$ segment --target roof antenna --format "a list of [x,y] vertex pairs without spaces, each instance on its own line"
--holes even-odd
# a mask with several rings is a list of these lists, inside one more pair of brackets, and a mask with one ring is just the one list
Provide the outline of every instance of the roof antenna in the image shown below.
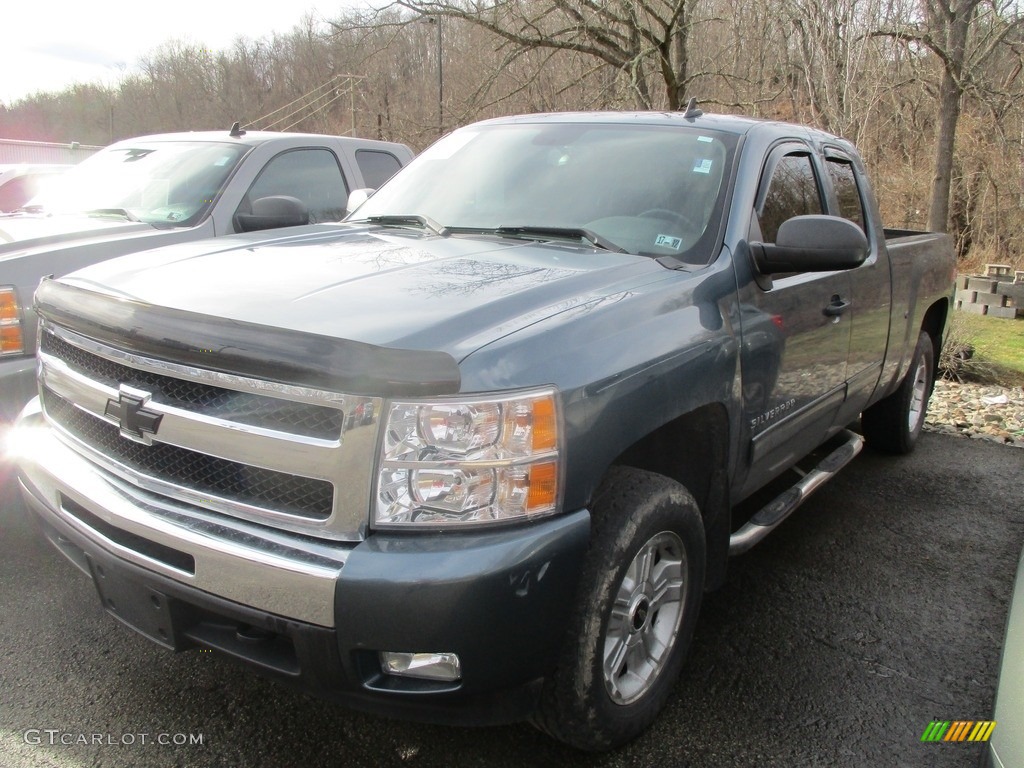
[[238,138],[245,135],[246,131],[242,129],[239,121],[235,121],[231,127],[229,135],[234,138]]
[[692,96],[689,100],[685,111],[683,117],[687,119],[691,119],[699,117],[705,113],[697,107],[697,98]]

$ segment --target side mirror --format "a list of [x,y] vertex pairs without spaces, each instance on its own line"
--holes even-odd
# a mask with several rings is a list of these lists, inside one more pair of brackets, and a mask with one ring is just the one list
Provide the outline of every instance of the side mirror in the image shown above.
[[751,248],[758,270],[765,275],[794,272],[819,272],[851,269],[861,265],[869,254],[869,245],[864,231],[856,224],[840,217],[823,215],[803,215],[786,220],[780,227],[774,244],[751,243]]
[[350,215],[377,191],[373,188],[361,188],[352,191],[349,196],[346,207],[346,215]]
[[297,198],[290,196],[278,195],[263,197],[252,202],[252,213],[236,213],[236,225],[239,231],[246,232],[309,224],[309,211],[303,202]]

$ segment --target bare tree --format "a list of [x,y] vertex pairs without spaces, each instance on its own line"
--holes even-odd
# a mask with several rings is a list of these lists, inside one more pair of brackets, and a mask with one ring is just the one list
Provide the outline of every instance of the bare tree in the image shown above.
[[790,0],[784,14],[795,33],[793,40],[795,66],[812,109],[814,122],[833,132],[858,141],[860,129],[877,97],[877,89],[884,84],[867,73],[878,63],[870,44],[865,44],[866,33],[878,15],[878,0]]
[[961,113],[964,94],[971,91],[983,97],[988,89],[979,82],[985,67],[1002,47],[1019,36],[1024,17],[1016,0],[922,0],[918,17],[899,27],[879,30],[874,34],[895,38],[910,46],[929,51],[937,57],[942,67],[937,96],[938,130],[935,149],[931,198],[927,227],[934,230],[946,230],[950,222],[950,205],[957,126]]
[[666,106],[673,111],[685,103],[689,76],[688,40],[692,25],[691,12],[695,0],[616,0],[605,2],[597,0],[472,0],[449,2],[442,0],[398,0],[391,6],[408,9],[421,16],[457,18],[487,30],[517,49],[551,49],[576,52],[603,62],[627,76],[638,107],[650,109],[657,103],[647,80],[654,71],[659,75],[664,85]]

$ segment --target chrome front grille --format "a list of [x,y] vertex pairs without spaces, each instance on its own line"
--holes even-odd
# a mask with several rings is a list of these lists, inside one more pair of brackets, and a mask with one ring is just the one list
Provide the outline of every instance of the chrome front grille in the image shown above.
[[170,483],[188,487],[201,494],[317,520],[325,520],[332,514],[333,486],[329,481],[306,478],[226,460],[187,449],[157,442],[147,445],[125,439],[119,433],[118,427],[77,408],[45,387],[42,394],[43,407],[50,419],[80,441],[126,468],[140,474],[159,478]]
[[52,332],[46,332],[40,338],[40,351],[61,360],[70,368],[98,382],[116,387],[121,383],[150,392],[155,400],[175,407],[254,426],[324,439],[338,439],[342,433],[343,413],[338,409],[231,390],[226,388],[136,369],[91,353],[64,340]]
[[[257,380],[143,357],[105,345],[49,323],[42,324],[39,354],[43,412],[69,445],[104,470],[147,491],[202,509],[317,537],[345,541],[359,541],[366,532],[377,420],[373,415],[381,413],[381,400]],[[157,429],[140,440],[124,422],[123,393],[144,394],[143,413]]]

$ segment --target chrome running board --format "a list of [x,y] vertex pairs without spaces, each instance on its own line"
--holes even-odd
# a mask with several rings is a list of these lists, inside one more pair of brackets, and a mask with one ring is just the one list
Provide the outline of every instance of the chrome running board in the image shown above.
[[849,430],[845,430],[838,435],[846,441],[833,451],[794,485],[782,493],[752,516],[747,523],[730,537],[729,556],[742,554],[758,543],[779,525],[819,487],[830,479],[843,467],[859,454],[864,444],[864,437]]

